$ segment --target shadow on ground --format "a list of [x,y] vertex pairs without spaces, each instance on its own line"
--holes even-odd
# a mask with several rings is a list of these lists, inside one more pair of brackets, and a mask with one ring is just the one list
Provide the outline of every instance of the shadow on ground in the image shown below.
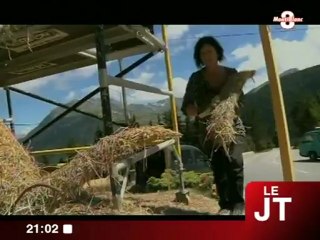
[[297,160],[293,161],[296,162],[311,163],[316,163],[316,162],[320,163],[320,159],[315,160],[307,159],[299,159],[301,160]]
[[178,208],[173,207],[169,206],[164,206],[158,207],[152,206],[148,206],[148,207],[154,214],[169,215],[212,215],[211,213],[207,212],[201,212],[193,210],[189,210]]

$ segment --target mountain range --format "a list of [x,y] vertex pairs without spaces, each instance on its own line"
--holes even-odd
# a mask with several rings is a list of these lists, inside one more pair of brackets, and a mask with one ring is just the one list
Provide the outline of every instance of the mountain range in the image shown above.
[[[100,120],[74,112],[72,112],[57,122],[39,135],[32,139],[31,144],[32,150],[38,150],[89,145],[93,144],[97,130],[102,129],[102,124]],[[264,141],[271,141],[274,133],[275,126],[269,81],[267,81],[249,92],[245,96],[245,106],[242,110],[242,117],[246,125],[259,130],[259,138]],[[311,94],[316,94],[320,86],[320,64],[303,70],[293,69],[289,69],[280,75],[284,101],[290,133],[290,136],[293,140],[297,138],[295,127],[289,114],[297,99],[300,99]],[[159,114],[163,113],[170,110],[170,103],[168,98],[154,103],[142,104],[131,104],[127,106],[129,113],[134,114],[137,122],[141,125],[149,124],[150,121],[157,123]],[[101,107],[99,99],[93,99],[82,104],[78,109],[101,116]],[[122,104],[118,101],[111,99],[112,118],[114,122],[124,122],[124,116]],[[38,126],[26,135],[22,140],[28,137],[65,110],[58,107],[45,117]],[[178,109],[180,109],[182,102],[181,98],[176,99]],[[58,161],[58,157],[49,157],[53,160]],[[68,105],[70,106],[77,101],[71,101]],[[178,115],[183,116],[179,110]],[[114,125],[114,130],[118,127]]]

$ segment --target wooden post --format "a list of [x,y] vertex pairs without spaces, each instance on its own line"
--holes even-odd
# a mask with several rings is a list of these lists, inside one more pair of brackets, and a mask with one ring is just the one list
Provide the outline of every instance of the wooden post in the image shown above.
[[284,181],[294,181],[294,173],[290,142],[285,111],[280,81],[275,62],[273,56],[273,51],[271,43],[271,35],[267,25],[260,25],[259,27],[262,44],[266,65],[268,76],[270,83],[274,114],[277,132],[278,132],[278,137],[281,159],[282,165],[283,177]]

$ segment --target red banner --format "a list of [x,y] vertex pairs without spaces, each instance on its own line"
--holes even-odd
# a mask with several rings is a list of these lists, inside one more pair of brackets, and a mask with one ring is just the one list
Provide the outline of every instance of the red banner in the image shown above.
[[170,220],[166,217],[157,216],[143,217],[142,221],[138,216],[133,221],[124,218],[112,217],[91,220],[84,218],[64,219],[46,216],[46,219],[41,220],[22,218],[4,218],[0,225],[1,239],[73,239],[82,240],[117,239],[121,240],[130,239],[153,239],[157,240],[170,239],[178,240],[199,239],[240,239],[253,240],[302,239],[320,239],[320,233],[319,221],[320,211],[318,205],[320,194],[320,183],[302,182],[256,182],[248,184],[246,191],[246,215],[245,220],[227,220],[233,217],[225,216],[215,219],[215,216],[205,216],[198,220],[196,216],[176,216]]

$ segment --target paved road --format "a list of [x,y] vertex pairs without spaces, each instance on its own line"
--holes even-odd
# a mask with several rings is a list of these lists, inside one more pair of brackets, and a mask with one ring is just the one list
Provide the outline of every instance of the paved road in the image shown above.
[[[244,157],[245,179],[245,184],[252,181],[283,181],[280,154],[279,149],[273,149],[269,151],[255,154],[253,153],[245,154]],[[297,181],[320,181],[320,159],[317,161],[311,161],[307,158],[304,158],[299,155],[298,150],[292,150],[292,153]]]

